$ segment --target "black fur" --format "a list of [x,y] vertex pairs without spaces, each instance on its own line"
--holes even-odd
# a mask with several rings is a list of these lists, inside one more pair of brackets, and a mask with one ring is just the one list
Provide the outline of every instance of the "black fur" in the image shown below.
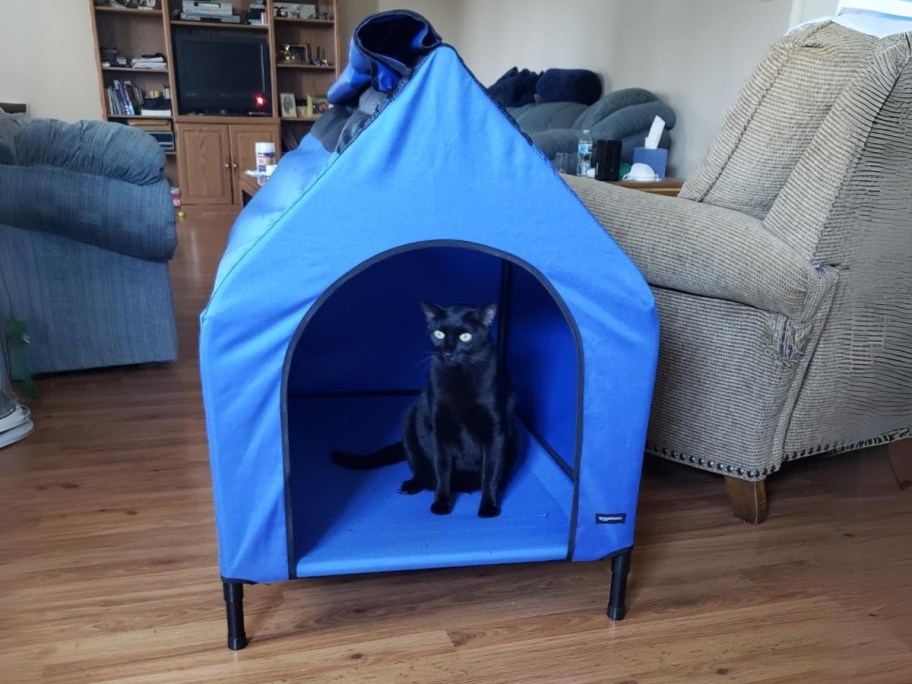
[[[479,517],[494,517],[500,514],[500,495],[513,458],[515,443],[512,402],[503,369],[499,367],[496,350],[489,335],[496,309],[493,304],[480,308],[461,306],[442,307],[422,302],[434,353],[427,387],[406,413],[403,442],[387,446],[367,458],[333,451],[332,460],[343,467],[365,469],[387,465],[403,460],[408,460],[413,476],[401,484],[400,493],[414,494],[423,490],[432,490],[435,494],[431,512],[441,515],[450,514],[453,504],[453,491],[470,492],[482,489],[482,498],[478,513]],[[471,337],[467,341],[460,338],[467,334]]]

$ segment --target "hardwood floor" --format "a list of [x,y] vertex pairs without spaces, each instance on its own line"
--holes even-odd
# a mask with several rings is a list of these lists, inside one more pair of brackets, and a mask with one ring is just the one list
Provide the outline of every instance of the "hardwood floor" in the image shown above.
[[485,567],[312,580],[246,588],[248,646],[238,653],[227,650],[216,550],[208,460],[197,368],[197,317],[205,302],[231,218],[191,211],[180,227],[180,246],[172,268],[181,339],[180,361],[173,365],[58,375],[40,379],[41,400],[31,403],[37,428],[33,436],[0,452],[0,587],[0,682],[16,682],[244,682],[592,683],[777,682],[912,683],[912,488],[900,490],[884,449],[790,464],[769,483],[769,520],[756,528],[733,519],[721,478],[667,462],[646,462],[625,621],[614,623],[605,618],[609,563],[563,563]]

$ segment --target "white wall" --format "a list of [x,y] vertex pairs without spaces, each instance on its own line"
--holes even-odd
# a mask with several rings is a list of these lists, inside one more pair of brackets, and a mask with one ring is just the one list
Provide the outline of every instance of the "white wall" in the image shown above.
[[541,70],[551,67],[583,67],[601,74],[606,91],[635,86],[651,90],[674,109],[679,120],[672,132],[672,148],[669,160],[670,174],[686,176],[699,165],[726,111],[773,40],[787,31],[792,0],[575,0],[559,3],[548,0],[465,0],[456,46],[483,84],[491,84],[511,66]]
[[340,29],[343,46],[343,62],[347,62],[348,45],[353,31],[361,20],[374,13],[396,9],[405,9],[415,11],[428,19],[446,42],[454,44],[455,36],[459,31],[460,18],[465,12],[465,0],[340,0]]
[[[797,3],[803,17],[833,11],[835,0],[563,0],[341,0],[340,18],[344,55],[353,28],[368,14],[395,8],[409,8],[428,17],[446,41],[454,45],[483,84],[490,84],[511,66],[541,70],[551,67],[584,67],[600,73],[608,90],[634,86],[651,89],[677,112],[670,163],[670,172],[685,176],[699,164],[727,109],[773,39],[786,31]],[[71,120],[100,117],[101,111],[95,67],[88,0],[0,0],[0,100],[27,101],[35,115]]]
[[402,7],[427,15],[446,41],[454,45],[482,84],[489,85],[512,66],[540,71],[551,67],[591,69],[601,76],[606,90],[640,86],[654,92],[676,111],[678,122],[672,133],[669,173],[685,177],[699,165],[717,131],[724,114],[774,39],[787,31],[794,4],[800,4],[800,18],[833,11],[836,0],[586,0],[411,0],[343,0],[349,9],[342,23],[343,35],[349,36],[359,20],[371,12]]
[[89,0],[0,0],[0,100],[27,103],[33,115],[73,121],[87,118],[100,119],[101,110],[91,26]]
[[838,0],[792,0],[791,13],[789,23],[790,27],[796,26],[813,19],[835,15],[838,5]]

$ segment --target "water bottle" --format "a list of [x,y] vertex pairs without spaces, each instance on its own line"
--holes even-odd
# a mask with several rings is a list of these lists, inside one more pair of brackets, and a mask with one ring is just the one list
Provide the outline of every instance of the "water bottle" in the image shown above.
[[592,168],[592,156],[593,142],[588,129],[584,129],[578,143],[578,162],[577,175],[581,177],[588,177]]

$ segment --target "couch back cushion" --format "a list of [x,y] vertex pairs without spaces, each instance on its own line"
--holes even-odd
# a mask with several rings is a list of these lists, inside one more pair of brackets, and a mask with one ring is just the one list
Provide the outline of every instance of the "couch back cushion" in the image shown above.
[[0,110],[0,164],[12,165],[16,163],[16,138],[25,121],[24,115],[19,114],[13,115]]
[[27,166],[44,165],[64,168],[73,171],[112,178],[140,185],[158,182],[162,177],[164,162],[164,153],[152,137],[143,131],[121,124],[97,121],[83,121],[68,123],[52,119],[37,119],[23,129],[16,138],[18,164]]
[[730,110],[702,165],[685,183],[679,196],[744,212],[758,218],[764,218],[838,96],[870,55],[876,39],[829,22],[814,25],[779,39],[744,87],[738,99]]
[[525,134],[532,134],[552,129],[563,129],[572,128],[573,124],[587,108],[584,104],[572,102],[553,102],[523,106],[509,111]]
[[581,130],[592,129],[601,121],[621,110],[633,106],[658,101],[655,95],[647,90],[639,88],[627,88],[610,92],[602,97],[584,111],[580,115],[571,127]]

